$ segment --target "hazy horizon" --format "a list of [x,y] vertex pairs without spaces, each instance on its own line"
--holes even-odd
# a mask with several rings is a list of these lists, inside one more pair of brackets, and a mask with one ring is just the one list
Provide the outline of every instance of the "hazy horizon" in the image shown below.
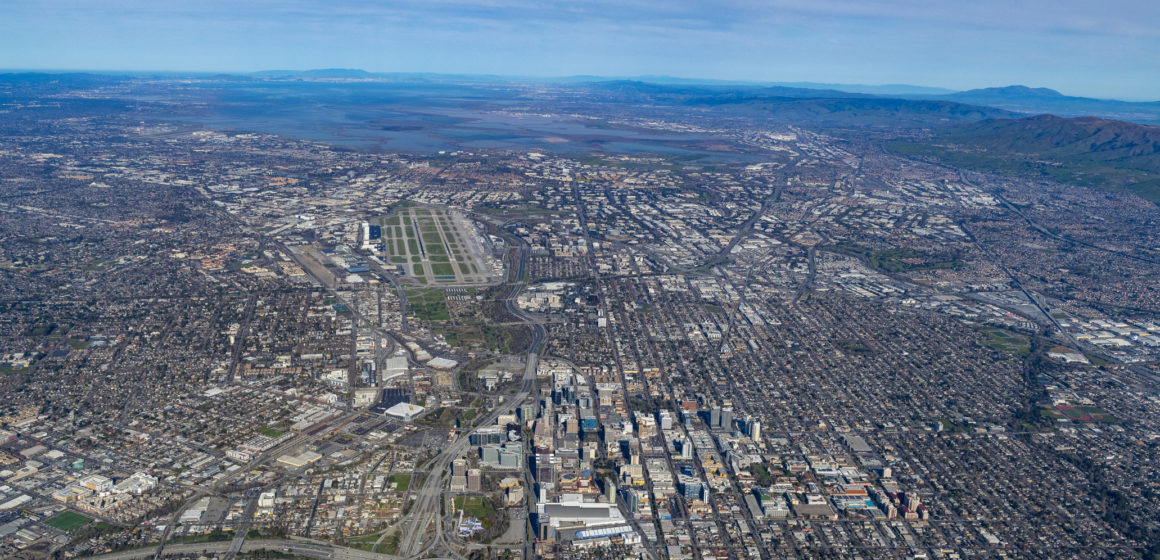
[[846,0],[803,1],[799,0],[703,2],[594,1],[583,5],[552,1],[526,6],[512,0],[439,0],[422,3],[300,0],[236,3],[219,0],[180,2],[40,0],[0,6],[0,67],[103,71],[251,72],[269,69],[360,68],[375,72],[499,75],[531,77],[662,75],[743,82],[804,82],[854,84],[912,84],[960,91],[1009,83],[1051,88],[1075,96],[1124,99],[1160,99],[1160,34],[1151,22],[1160,21],[1160,3],[1117,0],[1097,6],[1087,2],[1034,0],[1016,3],[985,0],[968,5],[948,0],[863,3]]
[[[882,90],[882,92],[864,91],[876,95],[934,95],[960,93],[973,90],[996,89],[1011,87],[1045,88],[1070,97],[1091,97],[1035,84],[1012,83],[1008,84],[983,84],[961,89],[921,83],[867,83],[773,80],[734,80],[698,77],[663,75],[599,75],[583,74],[561,75],[530,75],[475,73],[416,72],[337,67],[301,68],[276,68],[248,70],[118,69],[54,68],[0,68],[0,74],[9,73],[72,74],[143,75],[157,74],[162,75],[193,76],[235,75],[244,76],[262,74],[319,72],[324,71],[343,71],[364,72],[379,77],[419,75],[447,78],[470,78],[502,80],[515,82],[524,81],[561,82],[586,79],[605,81],[628,80],[647,82],[668,82],[712,86],[765,86],[798,87],[805,89],[846,88],[852,93],[861,93],[860,89],[871,90]],[[1159,98],[1101,97],[1092,98],[1114,101],[1139,102],[1160,102]],[[894,93],[898,90],[916,90],[910,93]]]

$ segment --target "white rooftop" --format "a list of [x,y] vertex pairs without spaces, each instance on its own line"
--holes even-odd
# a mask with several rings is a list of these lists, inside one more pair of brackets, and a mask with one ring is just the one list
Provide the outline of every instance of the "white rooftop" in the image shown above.
[[457,361],[446,358],[441,357],[437,357],[427,362],[427,365],[434,368],[443,369],[450,369],[455,367],[458,363]]
[[385,412],[388,415],[399,417],[413,417],[423,412],[424,407],[406,402],[401,402],[387,409]]

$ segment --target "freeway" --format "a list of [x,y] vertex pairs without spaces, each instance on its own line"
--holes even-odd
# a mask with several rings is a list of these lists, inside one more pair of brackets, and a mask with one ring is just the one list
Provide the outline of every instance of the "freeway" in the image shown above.
[[754,225],[767,213],[771,205],[780,201],[782,193],[783,187],[779,184],[772,194],[764,199],[758,209],[738,228],[736,233],[730,240],[718,253],[718,257],[728,257],[734,248],[743,238],[752,233]]
[[[397,551],[402,557],[415,558],[443,547],[456,555],[446,537],[444,513],[442,503],[443,492],[451,463],[466,453],[469,447],[469,434],[461,436],[430,463],[430,474],[419,491],[410,511],[396,526],[396,531],[403,531]],[[538,363],[537,352],[547,334],[545,328],[514,305],[514,299],[526,282],[526,248],[517,239],[516,258],[518,265],[510,268],[508,282],[511,289],[505,296],[507,310],[534,330],[525,368],[521,390],[481,421],[471,433],[491,424],[501,415],[510,413],[535,390],[536,371]],[[433,536],[428,538],[428,527],[433,527]]]
[[[444,513],[441,504],[444,486],[447,479],[451,463],[465,454],[469,447],[469,437],[461,436],[434,459],[430,466],[430,474],[419,491],[410,512],[397,525],[399,531],[404,531],[398,549],[401,556],[408,557],[417,557],[444,542],[445,536],[442,530]],[[485,426],[491,425],[499,416],[512,412],[530,393],[535,381],[535,370],[538,362],[536,352],[529,354],[524,376],[524,385],[519,393],[507,401],[505,405],[492,411],[478,426],[472,433]],[[435,536],[426,542],[428,527],[435,525]]]
[[[291,540],[248,540],[239,547],[240,552],[245,553],[263,550],[271,550],[310,558],[342,560],[402,560],[396,556],[316,543]],[[233,544],[230,540],[204,543],[189,543],[171,544],[165,548],[164,554],[182,556],[205,554],[215,554],[220,555],[228,552]],[[144,560],[152,557],[159,552],[157,546],[87,557],[96,560]]]
[[249,335],[250,326],[256,306],[257,298],[257,294],[250,294],[247,301],[244,313],[236,339],[235,345],[231,357],[227,383],[232,384],[236,378],[236,374],[240,364],[243,350],[245,346],[246,339]]
[[807,277],[801,284],[798,289],[793,300],[794,304],[798,303],[803,297],[812,287],[816,278],[816,246],[810,246],[807,252]]

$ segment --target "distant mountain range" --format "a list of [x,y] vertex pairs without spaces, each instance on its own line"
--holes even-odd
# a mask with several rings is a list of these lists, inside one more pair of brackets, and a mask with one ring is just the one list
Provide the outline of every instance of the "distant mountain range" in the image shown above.
[[[1160,102],[1131,102],[1068,96],[1054,90],[1017,85],[952,92],[948,90],[902,85],[866,86],[804,82],[769,84],[752,84],[653,76],[643,80],[611,80],[595,77],[579,76],[543,81],[572,86],[592,101],[653,106],[690,107],[739,114],[780,122],[837,127],[920,128],[935,131],[928,141],[890,144],[891,149],[901,154],[935,159],[964,168],[1011,175],[1042,177],[1100,189],[1131,192],[1160,203],[1160,128],[1146,125],[1160,124]],[[261,79],[336,80],[505,81],[497,77],[442,76],[431,74],[375,74],[359,70],[330,69],[301,72],[269,72],[254,74]]]
[[1122,120],[1144,124],[1160,125],[1160,102],[1132,102],[1067,96],[1055,90],[1044,88],[1032,88],[1024,86],[1008,86],[1004,87],[978,89],[938,96],[921,96],[926,99],[941,99],[971,104],[984,105],[1027,114],[1052,114],[1065,117],[1082,116],[1094,116]]
[[[1160,203],[1160,129],[1147,124],[1160,124],[1160,102],[1128,102],[1067,96],[1051,89],[1010,86],[949,93],[898,86],[846,86],[838,84],[793,83],[788,85],[740,84],[658,77],[652,81],[573,77],[555,81],[554,98],[581,105],[628,105],[661,111],[685,108],[725,118],[744,115],[765,122],[836,128],[872,128],[886,133],[903,128],[927,137],[926,141],[892,143],[889,148],[901,154],[936,159],[964,168],[1000,173],[1038,176],[1102,189],[1133,192]],[[504,103],[525,93],[536,80],[487,76],[453,76],[433,74],[378,74],[355,69],[321,69],[305,71],[269,71],[250,74],[13,73],[0,75],[0,94],[13,99],[36,100],[66,91],[134,82],[146,89],[157,80],[194,78],[255,100],[269,93],[256,83],[279,82],[280,92],[301,82],[304,95],[356,107],[405,94],[418,99],[471,99],[472,103]],[[69,109],[96,112],[115,109],[118,99],[95,99]],[[310,86],[309,82],[367,82],[366,86],[347,89]]]
[[584,92],[602,102],[671,106],[683,106],[722,110],[780,122],[838,127],[861,127],[926,128],[961,122],[972,122],[987,119],[1015,117],[1015,113],[1006,110],[942,100],[906,99],[830,90],[777,86],[740,86],[661,84],[627,80],[594,82],[585,85]]
[[[826,90],[847,93],[855,93],[885,96],[902,96],[943,95],[957,93],[953,90],[943,88],[897,84],[872,85],[807,82],[762,82],[683,78],[659,75],[660,76],[646,75],[616,80],[645,82],[654,84],[757,87],[781,87],[808,90]],[[610,78],[595,76],[575,76],[561,79],[553,79],[553,81],[582,82],[610,81]]]
[[[992,108],[1024,115],[1052,114],[1065,117],[1092,116],[1160,126],[1160,101],[1137,102],[1069,96],[1051,89],[1017,85],[959,91],[903,84],[872,85],[805,82],[762,82],[680,78],[668,76],[646,76],[624,79],[595,76],[535,77],[423,73],[381,73],[355,69],[332,68],[307,70],[273,70],[249,73],[189,74],[158,72],[142,72],[135,75],[162,77],[183,75],[226,82],[243,82],[255,80],[290,81],[336,81],[452,83],[469,84],[480,83],[531,84],[535,82],[579,86],[607,83],[606,89],[631,84],[648,84],[657,88],[647,93],[645,86],[638,86],[642,93],[669,96],[683,94],[727,96],[776,97],[802,99],[836,99],[860,96],[877,98],[933,101]],[[58,80],[71,84],[132,77],[135,73],[51,73],[20,72],[0,75],[0,83],[14,79],[22,81],[45,79]],[[933,119],[902,117],[908,125],[920,122],[954,122],[975,117],[996,118],[1010,115],[983,110],[973,113],[961,110],[953,105],[923,105],[919,110],[925,114],[933,110]],[[881,115],[890,114],[889,102],[878,108],[867,102],[865,109]],[[863,115],[862,121],[874,121],[870,115]],[[815,107],[805,112],[828,111]]]
[[[942,99],[911,99],[812,87],[723,83],[710,80],[687,80],[659,77],[658,81],[612,80],[595,77],[575,76],[546,82],[555,84],[571,92],[575,101],[697,108],[730,112],[782,122],[807,125],[840,127],[929,128],[947,124],[1018,116],[1011,111]],[[495,83],[521,87],[541,79],[488,76],[471,76],[404,73],[380,74],[348,69],[323,69],[306,71],[267,71],[247,75],[242,78],[286,82],[383,82],[413,84],[470,86],[474,84]],[[209,76],[213,79],[230,82],[229,77]]]
[[901,84],[868,85],[862,84],[841,84],[810,82],[758,82],[754,81],[686,78],[663,75],[646,75],[627,77],[615,77],[592,75],[580,75],[548,77],[449,74],[429,73],[378,73],[357,69],[317,69],[304,71],[292,70],[269,70],[250,73],[244,75],[268,79],[349,79],[353,80],[372,79],[386,80],[424,78],[431,79],[482,80],[513,82],[578,83],[611,82],[640,82],[664,85],[710,86],[723,87],[782,87],[812,90],[828,90],[846,93],[858,93],[878,95],[943,95],[955,93],[952,89]]
[[[876,86],[796,82],[770,84],[772,89],[783,88],[796,91],[794,97],[842,97],[856,94],[916,100],[944,101],[995,108],[1028,115],[1049,114],[1066,117],[1094,116],[1160,126],[1160,101],[1148,102],[1136,102],[1069,96],[1048,88],[1036,88],[1019,85],[976,89],[959,92],[937,88],[903,85],[886,85]],[[734,85],[746,89],[760,86]]]
[[893,143],[889,149],[904,155],[933,158],[958,167],[1008,175],[1045,177],[1062,182],[1113,191],[1128,191],[1155,202],[1160,202],[1160,127],[1156,127],[1092,117],[1068,118],[1043,115],[1028,118],[990,120],[946,128],[928,141]]
[[777,82],[770,85],[811,89],[821,89],[834,90],[852,93],[859,93],[883,96],[932,96],[954,94],[954,90],[944,88],[898,84],[867,85],[861,84],[842,84],[807,82]]
[[285,78],[312,79],[372,79],[384,77],[384,74],[378,74],[359,69],[346,69],[334,68],[332,69],[317,69],[301,71],[281,70],[272,70],[255,72],[248,75],[257,77],[270,79]]
[[956,130],[947,137],[963,139],[982,136],[988,139],[992,148],[1017,153],[1028,152],[1063,157],[1082,157],[1102,161],[1124,161],[1134,159],[1150,167],[1160,168],[1160,128],[1119,121],[1091,117],[1065,118],[1049,115],[1042,115],[1015,120],[1005,119],[982,122]]

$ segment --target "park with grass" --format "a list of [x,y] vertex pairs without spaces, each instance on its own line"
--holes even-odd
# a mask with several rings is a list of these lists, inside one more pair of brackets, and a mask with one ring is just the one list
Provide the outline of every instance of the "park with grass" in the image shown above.
[[1073,422],[1090,423],[1100,423],[1109,424],[1118,423],[1119,419],[1101,408],[1093,406],[1076,406],[1061,404],[1062,405],[1045,406],[1040,408],[1040,414],[1045,417],[1054,420],[1068,420]]
[[45,521],[46,524],[62,531],[69,532],[84,526],[93,521],[92,518],[86,516],[72,511],[64,511]]
[[421,288],[409,288],[404,291],[407,301],[408,312],[418,319],[426,321],[446,321],[450,319],[450,314],[446,302],[446,297],[443,290],[438,288],[431,289]]
[[1031,346],[1030,339],[1025,335],[1001,328],[993,327],[986,327],[978,330],[987,338],[984,342],[985,345],[997,351],[1020,356],[1025,356],[1029,354]]
[[390,475],[389,481],[395,485],[397,492],[405,492],[409,490],[412,478],[410,474],[398,473]]

